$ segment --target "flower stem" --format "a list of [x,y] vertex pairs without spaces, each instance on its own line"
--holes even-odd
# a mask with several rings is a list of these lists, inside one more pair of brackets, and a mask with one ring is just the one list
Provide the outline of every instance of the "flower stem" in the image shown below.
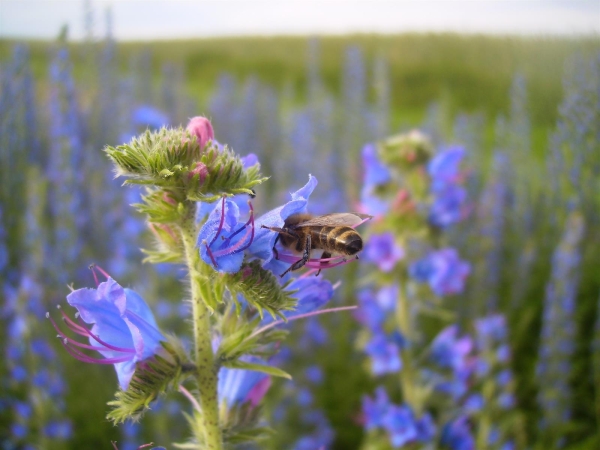
[[403,367],[400,373],[400,382],[403,398],[406,404],[410,406],[418,417],[422,413],[421,409],[419,388],[416,384],[414,373],[412,349],[411,343],[413,338],[411,327],[410,306],[405,292],[407,279],[403,272],[399,277],[399,281],[398,299],[396,309],[396,318],[399,329],[407,344],[401,351]]
[[212,349],[210,312],[202,296],[203,292],[206,296],[211,290],[203,289],[204,279],[201,272],[202,266],[196,246],[196,240],[198,232],[195,221],[196,205],[192,202],[186,202],[187,211],[180,223],[180,229],[185,252],[185,258],[189,273],[192,301],[192,317],[194,340],[195,345],[194,354],[197,369],[195,375],[197,382],[199,394],[199,402],[201,409],[201,427],[204,431],[204,449],[219,450],[223,449],[222,435],[219,423],[217,387],[218,376]]

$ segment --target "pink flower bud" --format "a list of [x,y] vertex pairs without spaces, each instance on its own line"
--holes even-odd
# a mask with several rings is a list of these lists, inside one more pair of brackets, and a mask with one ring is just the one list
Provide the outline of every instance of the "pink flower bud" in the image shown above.
[[205,147],[208,142],[214,140],[214,131],[210,121],[206,118],[201,116],[197,116],[191,119],[186,129],[193,135],[196,137],[201,149]]
[[188,174],[188,179],[192,178],[196,175],[198,175],[199,185],[201,186],[204,182],[208,174],[208,169],[206,165],[204,163],[200,162],[196,162],[194,167]]

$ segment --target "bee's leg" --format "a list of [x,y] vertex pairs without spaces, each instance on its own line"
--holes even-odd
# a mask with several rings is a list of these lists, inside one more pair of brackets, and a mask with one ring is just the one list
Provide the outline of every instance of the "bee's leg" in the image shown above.
[[303,254],[302,258],[291,265],[285,272],[281,274],[281,278],[290,271],[294,271],[299,269],[303,267],[307,262],[309,260],[311,248],[311,236],[309,232],[306,237],[305,245]]
[[278,260],[279,258],[278,252],[276,248],[276,245],[280,238],[280,234],[278,234],[274,242],[273,247],[272,249],[276,259]]
[[[321,260],[322,259],[332,258],[330,257],[332,256],[330,252],[324,251],[321,256]],[[318,276],[320,273],[322,269],[320,267],[315,276]],[[322,262],[321,264],[327,264],[329,263],[327,260],[326,262]]]

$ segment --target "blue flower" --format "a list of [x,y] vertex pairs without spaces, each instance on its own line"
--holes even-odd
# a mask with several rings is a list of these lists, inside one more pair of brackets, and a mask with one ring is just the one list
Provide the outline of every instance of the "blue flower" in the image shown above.
[[158,129],[169,124],[169,119],[167,115],[155,107],[148,105],[141,105],[132,111],[132,122],[137,126]]
[[402,362],[400,356],[400,349],[397,343],[387,338],[385,334],[381,332],[377,332],[373,336],[365,348],[365,352],[370,356],[373,374],[377,376],[387,373],[395,373],[401,370],[402,366]]
[[364,146],[362,152],[362,159],[364,170],[364,177],[363,186],[361,190],[361,199],[360,210],[364,213],[376,216],[384,214],[389,208],[389,202],[383,200],[376,195],[377,188],[391,180],[391,173],[387,167],[379,160],[377,153],[377,149],[374,144],[370,143]]
[[438,153],[428,164],[427,170],[431,178],[431,187],[433,192],[440,192],[445,190],[450,186],[455,185],[460,179],[460,165],[465,155],[465,148],[458,146],[453,146]]
[[433,440],[435,436],[436,430],[436,426],[434,422],[433,418],[430,413],[426,413],[416,422],[417,434],[418,432],[417,440],[420,442],[429,442]]
[[49,438],[58,439],[67,439],[71,437],[72,433],[72,425],[70,421],[66,420],[61,421],[53,420],[44,426],[44,435]]
[[429,222],[433,225],[440,228],[445,228],[463,219],[466,215],[467,192],[462,186],[449,186],[435,195],[429,213]]
[[308,367],[305,372],[306,378],[311,382],[315,384],[320,384],[323,380],[324,376],[321,367],[317,366],[318,365],[314,365]]
[[487,343],[491,344],[503,342],[507,337],[507,329],[505,317],[501,314],[495,314],[476,320],[475,323],[475,327],[477,334],[478,344],[483,345]]
[[378,235],[372,235],[366,245],[363,252],[363,256],[366,261],[371,262],[378,265],[379,269],[384,272],[389,272],[394,268],[397,261],[401,260],[404,256],[404,250],[396,244],[394,234],[390,232],[386,232]]
[[391,444],[395,448],[399,448],[408,442],[414,440],[418,437],[418,433],[415,421],[412,412],[408,406],[401,406],[391,405],[388,409],[383,421],[383,426],[388,432]]
[[362,410],[365,422],[364,425],[367,431],[383,426],[384,419],[391,405],[385,389],[383,387],[379,387],[375,393],[375,398],[373,399],[365,395],[362,400]]
[[369,289],[360,291],[357,295],[359,304],[359,308],[355,310],[353,314],[357,321],[363,325],[368,327],[371,331],[379,330],[382,326],[387,316],[386,312],[379,306],[377,299],[372,290]]
[[372,143],[367,143],[362,150],[362,161],[364,169],[364,179],[363,184],[366,186],[375,186],[385,184],[391,180],[391,174],[389,170],[380,160],[377,153],[377,147]]
[[[271,381],[269,376],[262,372],[242,369],[231,369],[223,367],[219,370],[218,391],[218,396],[220,401],[226,403],[228,407],[248,402],[255,407],[262,399],[270,386]],[[255,357],[246,356],[241,359],[246,362],[259,363],[263,361]]]
[[282,228],[285,220],[293,214],[306,212],[309,197],[318,183],[315,177],[309,175],[309,180],[306,185],[295,192],[291,194],[291,200],[284,205],[274,209],[268,212],[256,219],[255,224],[256,230],[253,242],[250,246],[249,251],[253,256],[263,260],[263,267],[267,267],[274,258],[273,251],[273,247],[278,234],[261,226]]
[[467,362],[467,358],[473,348],[473,344],[472,339],[468,336],[458,338],[459,329],[457,325],[451,325],[440,332],[431,344],[431,355],[438,365],[444,368],[450,368],[456,370],[460,370],[464,368]]
[[472,435],[467,416],[461,416],[446,424],[443,428],[442,431],[441,441],[442,445],[446,446],[453,450],[475,450],[475,441]]
[[239,216],[239,209],[236,203],[228,199],[223,199],[211,212],[199,233],[197,240],[197,245],[202,259],[205,263],[213,265],[215,269],[221,272],[234,273],[239,271],[244,259],[244,252],[250,245],[254,239],[255,231],[253,213],[247,222],[238,222]]
[[[197,244],[203,261],[214,266],[219,272],[234,273],[239,271],[243,262],[245,252],[252,258],[262,259],[264,267],[276,273],[280,273],[284,271],[283,267],[287,268],[283,261],[274,260],[273,247],[278,234],[262,226],[282,228],[285,221],[290,215],[306,211],[309,196],[317,185],[317,181],[315,177],[310,176],[307,184],[297,191],[291,194],[291,201],[282,206],[268,212],[255,220],[250,208],[250,218],[246,221],[240,221],[240,211],[236,202],[230,199],[224,199],[213,208],[198,235]],[[250,156],[249,163],[254,160]]]
[[470,264],[460,259],[456,250],[451,248],[447,248],[436,251],[432,251],[424,258],[413,263],[409,268],[410,275],[416,280],[422,282],[427,282],[433,291],[438,295],[442,296],[460,293],[464,288],[466,278],[470,272]]
[[[122,389],[126,390],[135,370],[136,363],[151,358],[161,347],[160,342],[166,339],[158,328],[154,316],[146,303],[136,292],[122,287],[110,277],[106,282],[100,283],[97,289],[78,289],[67,296],[67,302],[78,310],[79,324],[62,312],[66,324],[75,333],[88,338],[90,345],[84,344],[67,337],[51,319],[61,338],[63,345],[71,355],[82,361],[114,365]],[[99,351],[105,359],[92,358],[79,350],[80,348]],[[89,330],[84,324],[94,324]]]
[[484,399],[482,395],[478,393],[471,394],[465,401],[464,406],[465,410],[469,413],[475,413],[481,411],[485,403]]

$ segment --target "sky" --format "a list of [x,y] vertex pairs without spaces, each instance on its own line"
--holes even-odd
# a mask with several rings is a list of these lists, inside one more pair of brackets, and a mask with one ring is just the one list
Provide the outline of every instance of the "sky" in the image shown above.
[[111,9],[113,35],[119,40],[145,40],[252,35],[277,35],[370,33],[435,32],[448,31],[465,33],[571,35],[592,34],[600,37],[600,0],[303,0],[24,0],[0,0],[0,37],[48,39],[55,38],[63,25],[68,24],[70,38],[78,40],[86,36],[85,3],[91,4],[92,30],[94,37],[104,36],[106,28],[106,9]]

